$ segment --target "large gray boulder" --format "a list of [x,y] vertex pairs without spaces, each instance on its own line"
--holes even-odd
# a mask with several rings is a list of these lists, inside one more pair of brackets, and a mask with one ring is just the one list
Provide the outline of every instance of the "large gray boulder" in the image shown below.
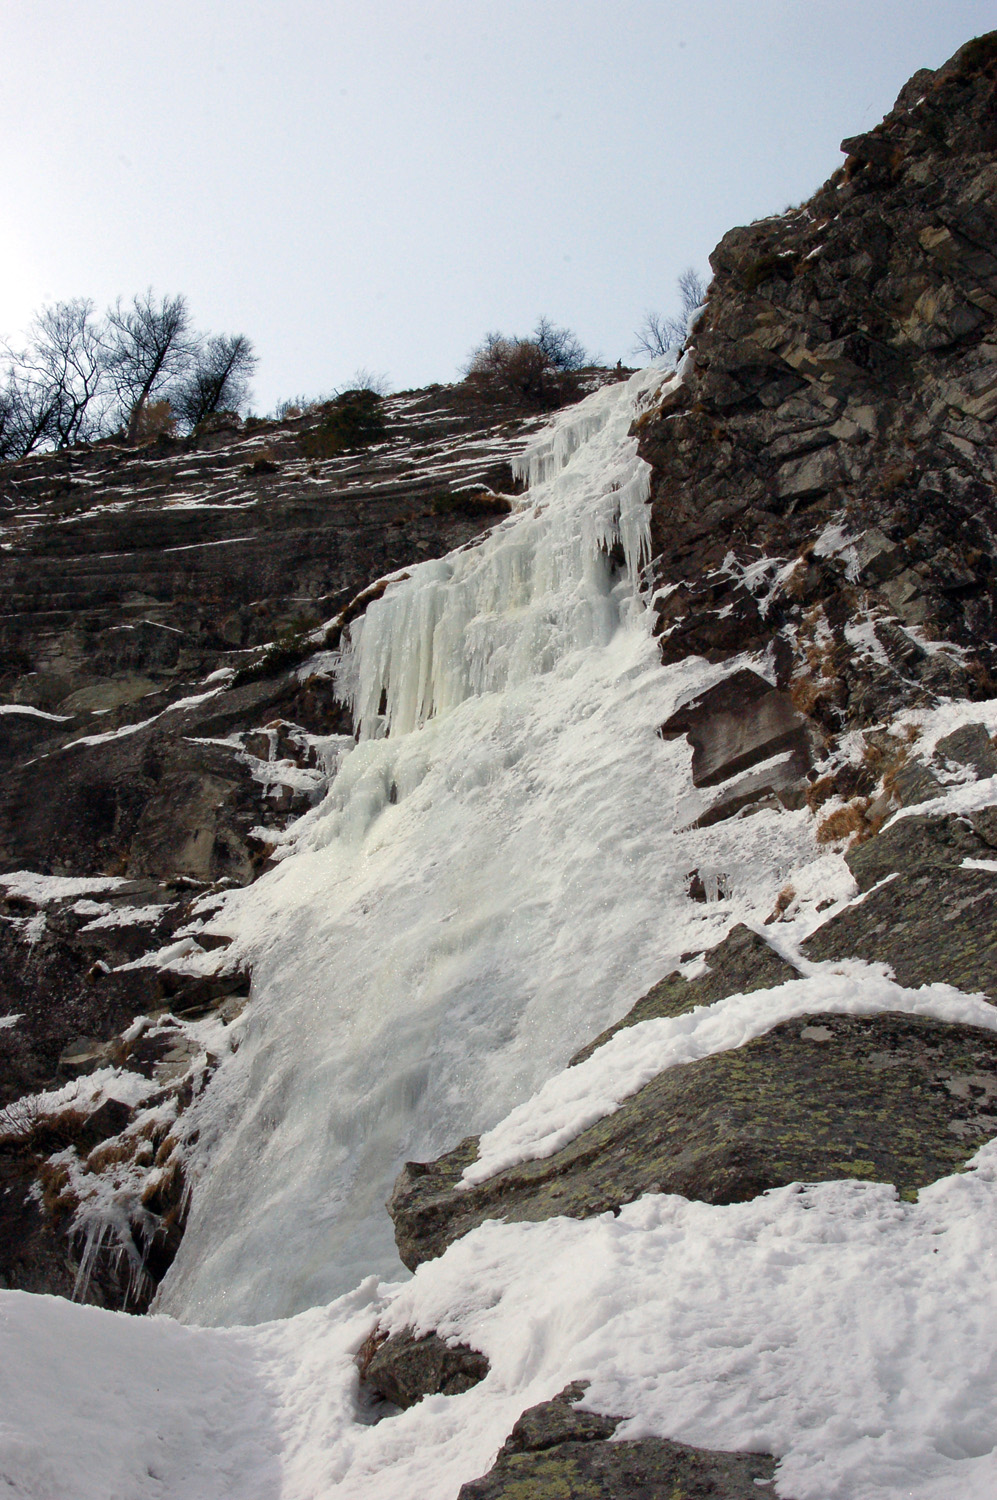
[[575,1404],[584,1393],[583,1383],[567,1386],[556,1398],[528,1409],[520,1417],[487,1474],[462,1486],[457,1500],[584,1500],[721,1500],[757,1500],[773,1480],[776,1465],[770,1454],[710,1451],[659,1438],[608,1442],[622,1418],[581,1411]]
[[892,1182],[904,1196],[960,1167],[978,1147],[997,1133],[997,1033],[894,1013],[869,1017],[817,1013],[787,1021],[741,1047],[668,1069],[550,1157],[519,1163],[466,1190],[457,1190],[464,1169],[478,1158],[474,1136],[432,1163],[406,1163],[389,1201],[400,1257],[412,1269],[485,1220],[532,1221],[563,1215],[582,1218],[617,1209],[646,1192],[668,1192],[711,1203],[738,1202],[794,1181],[829,1181],[845,1177]]

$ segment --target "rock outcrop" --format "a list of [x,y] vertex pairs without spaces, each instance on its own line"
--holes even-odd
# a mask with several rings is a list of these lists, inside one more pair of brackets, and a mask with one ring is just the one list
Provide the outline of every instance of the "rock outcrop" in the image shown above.
[[488,1372],[489,1362],[483,1354],[464,1345],[448,1343],[434,1333],[419,1337],[410,1330],[386,1337],[375,1333],[362,1348],[356,1359],[362,1389],[375,1399],[404,1410],[430,1394],[455,1395],[469,1389],[481,1381]]
[[583,1385],[568,1386],[555,1399],[526,1410],[515,1425],[488,1474],[461,1487],[458,1500],[511,1500],[521,1496],[582,1497],[591,1500],[640,1500],[655,1495],[694,1500],[755,1500],[767,1491],[774,1478],[775,1463],[770,1455],[757,1453],[722,1453],[655,1438],[609,1442],[622,1418],[602,1416],[579,1409],[575,1403],[584,1395]]
[[662,653],[668,662],[696,652],[718,660],[748,649],[770,648],[778,683],[830,735],[849,725],[870,725],[902,706],[930,702],[935,694],[990,696],[997,635],[993,570],[997,469],[992,424],[997,411],[997,234],[993,83],[997,40],[993,34],[966,45],[943,69],[914,75],[881,126],[843,143],[846,164],[798,210],[728,232],[710,258],[715,278],[691,336],[683,386],[640,422],[641,450],[654,468],[653,529]]

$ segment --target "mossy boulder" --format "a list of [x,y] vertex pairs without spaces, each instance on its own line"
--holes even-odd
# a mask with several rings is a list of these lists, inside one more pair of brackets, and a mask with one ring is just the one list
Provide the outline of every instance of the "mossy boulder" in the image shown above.
[[715,1204],[745,1201],[767,1190],[796,1181],[826,1181],[849,1177],[894,1183],[903,1196],[960,1168],[978,1147],[997,1133],[997,1033],[893,1013],[871,1017],[825,1014],[793,1018],[739,1048],[666,1070],[551,1157],[519,1163],[465,1191],[456,1189],[465,1167],[477,1158],[477,1142],[472,1136],[433,1164],[408,1163],[397,1180],[390,1204],[401,1259],[412,1269],[485,1220],[534,1221],[562,1215],[581,1218],[616,1209],[647,1192],[668,1192]]
[[487,1474],[461,1487],[457,1500],[660,1500],[758,1500],[774,1479],[775,1462],[769,1454],[711,1451],[657,1438],[608,1442],[622,1418],[580,1411],[575,1404],[585,1387],[574,1383],[553,1400],[530,1408],[520,1417]]
[[875,837],[850,849],[845,857],[861,891],[866,891],[890,874],[930,870],[949,871],[960,867],[964,859],[994,859],[997,851],[974,825],[973,816],[948,815],[941,817],[916,814],[895,819]]
[[[855,957],[890,965],[898,982],[910,988],[941,981],[968,992],[983,992],[990,1000],[997,1000],[997,872],[938,864],[914,873],[904,873],[870,890],[863,900],[834,915],[802,945],[807,956],[818,961]],[[877,850],[872,850],[862,866],[862,880],[869,879],[880,869],[887,874],[889,861],[879,867],[874,863]],[[952,849],[953,860],[960,854],[958,841]],[[916,841],[919,836],[915,829],[910,836]]]

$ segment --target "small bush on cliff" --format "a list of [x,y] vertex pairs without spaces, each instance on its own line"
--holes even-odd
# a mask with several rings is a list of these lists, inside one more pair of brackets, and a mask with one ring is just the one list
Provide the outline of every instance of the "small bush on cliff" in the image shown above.
[[465,369],[465,382],[492,398],[525,404],[541,410],[553,409],[577,398],[581,391],[577,373],[586,364],[588,356],[577,337],[568,329],[558,327],[542,317],[530,337],[508,337],[497,332],[488,333],[483,342],[471,355]]
[[318,648],[311,637],[318,623],[317,617],[303,617],[288,626],[262,652],[255,660],[237,670],[230,685],[237,687],[251,682],[274,677],[292,669],[315,653]]
[[326,413],[317,426],[302,436],[302,449],[306,457],[315,458],[333,457],[343,452],[360,449],[382,440],[387,432],[383,411],[383,398],[379,392],[369,389],[361,388],[344,391],[328,404]]

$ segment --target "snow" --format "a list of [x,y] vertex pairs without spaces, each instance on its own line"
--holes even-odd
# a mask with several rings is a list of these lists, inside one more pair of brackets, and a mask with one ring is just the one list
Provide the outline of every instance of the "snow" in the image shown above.
[[[155,923],[161,919],[165,909],[163,903],[134,907],[120,907],[109,911],[105,910],[94,914],[94,919],[85,924],[81,931],[90,931],[132,925],[138,925]],[[73,909],[79,912],[80,903]]]
[[101,1067],[58,1088],[28,1095],[3,1108],[4,1130],[27,1131],[40,1115],[52,1116],[67,1111],[89,1115],[109,1099],[131,1106],[143,1105],[150,1096],[160,1091],[159,1084],[127,1069]]
[[[997,1398],[993,1378],[997,1307],[993,1292],[997,1149],[988,1145],[975,1158],[975,1169],[922,1190],[918,1204],[900,1203],[888,1185],[845,1182],[780,1188],[746,1203],[720,1207],[649,1194],[614,1215],[531,1224],[485,1223],[403,1284],[365,1282],[328,1306],[252,1329],[195,1329],[161,1318],[136,1319],[21,1293],[0,1292],[0,1477],[18,1500],[162,1500],[410,1500],[414,1494],[454,1500],[461,1484],[485,1471],[520,1412],[577,1379],[591,1381],[582,1405],[628,1416],[616,1438],[660,1435],[707,1447],[776,1452],[781,1458],[774,1492],[789,1500],[991,1500],[997,1484]],[[376,1325],[439,1331],[485,1352],[492,1366],[485,1380],[460,1396],[433,1396],[372,1426],[359,1401],[353,1355]]]
[[67,877],[47,876],[25,871],[17,871],[0,875],[0,886],[4,887],[8,895],[28,900],[37,905],[41,905],[78,896],[84,896],[94,892],[110,891],[127,883],[123,877]]
[[[217,686],[202,693],[188,696],[175,700],[158,713],[147,719],[96,735],[79,737],[69,742],[63,749],[69,750],[82,746],[94,746],[132,735],[146,728],[168,713],[191,708],[211,699],[224,690],[228,679]],[[213,674],[213,680],[217,680],[217,674]]]
[[49,713],[28,705],[16,704],[0,704],[0,715],[22,715],[54,722],[68,722],[71,716],[62,715]]
[[[628,429],[669,378],[654,370],[594,394],[541,432],[520,461],[532,488],[480,544],[397,576],[355,625],[333,667],[357,706],[361,743],[329,742],[325,795],[280,837],[280,862],[252,886],[202,898],[196,909],[231,946],[204,954],[189,927],[144,962],[201,973],[252,965],[254,991],[209,1083],[178,1124],[194,1189],[187,1232],[152,1317],[139,1319],[0,1290],[0,1483],[19,1500],[412,1500],[455,1500],[461,1484],[485,1472],[522,1409],[586,1379],[588,1407],[626,1416],[618,1438],[655,1434],[714,1448],[767,1449],[781,1457],[775,1492],[800,1500],[988,1500],[997,1492],[996,1143],[906,1204],[888,1184],[791,1184],[741,1205],[715,1206],[650,1193],[613,1215],[530,1224],[486,1223],[404,1280],[383,1204],[401,1161],[433,1157],[472,1132],[484,1134],[469,1180],[556,1149],[663,1069],[741,1045],[792,1015],[897,1011],[996,1029],[997,1008],[941,984],[906,990],[881,964],[804,962],[800,940],[856,895],[843,857],[816,845],[811,814],[771,808],[700,830],[691,826],[718,793],[692,786],[689,745],[656,734],[675,707],[753,658],[661,666],[639,590],[648,547],[647,476]],[[799,980],[623,1030],[575,1069],[567,1058],[676,966],[693,975],[735,921],[760,928],[787,885],[793,901],[765,936],[798,967]],[[487,1353],[492,1369],[477,1387],[376,1421],[359,1392],[353,1354],[377,1326],[439,1331]],[[110,1094],[159,1109],[157,1084],[106,1068],[29,1103],[41,1109],[94,1108]],[[920,755],[961,722],[997,726],[997,701],[908,714]],[[0,882],[38,903],[114,890],[118,880],[68,881],[19,873]],[[970,809],[997,801],[997,779],[953,786],[911,812]],[[745,583],[763,593],[778,582],[782,562],[763,558]],[[693,870],[716,899],[689,900]]]

